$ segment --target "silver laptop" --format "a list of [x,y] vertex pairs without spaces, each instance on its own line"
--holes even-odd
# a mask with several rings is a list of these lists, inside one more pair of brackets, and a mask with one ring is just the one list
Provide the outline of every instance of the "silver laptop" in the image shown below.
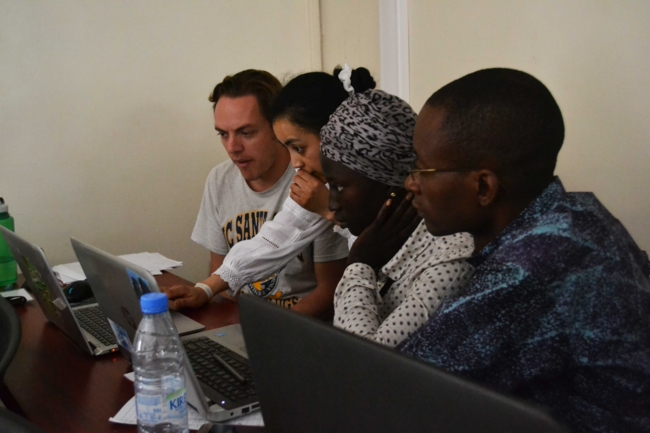
[[[260,408],[259,400],[250,368],[241,326],[237,324],[211,330],[180,338],[185,347],[186,357],[186,366],[185,371],[187,394],[187,402],[209,421],[220,422],[242,415],[247,414]],[[219,359],[214,358],[215,353]],[[230,366],[224,367],[224,363]]]
[[[130,346],[142,316],[139,299],[143,294],[151,292],[161,292],[155,279],[148,271],[132,263],[72,238],[71,242],[78,259],[92,289],[100,308],[106,316],[117,338],[117,342],[121,349],[127,350],[126,356],[130,359]],[[171,316],[180,335],[184,335],[204,330],[205,326],[177,312],[172,312]]]
[[[186,382],[188,403],[210,421],[223,421],[258,409],[259,405],[249,368],[243,336],[239,325],[233,325],[181,337],[186,349]],[[152,291],[159,291],[155,280],[148,271],[105,252],[75,239],[70,240],[83,269],[95,293],[100,306],[109,320],[117,337],[120,350],[130,359],[132,341],[142,316],[138,297],[134,293],[142,294]],[[198,324],[201,330],[206,328],[175,311],[170,313],[181,336],[187,332],[188,321]]]
[[116,341],[106,319],[96,303],[87,304],[82,306],[71,307],[64,294],[60,284],[41,249],[12,232],[0,226],[0,230],[46,318],[61,330],[79,347],[84,351],[92,355],[100,355],[115,352],[117,348]]

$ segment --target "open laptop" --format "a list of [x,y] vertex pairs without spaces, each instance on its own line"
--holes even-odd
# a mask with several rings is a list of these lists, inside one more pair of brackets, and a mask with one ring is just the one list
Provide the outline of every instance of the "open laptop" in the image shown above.
[[[186,376],[187,402],[208,420],[218,422],[248,413],[259,408],[259,403],[252,379],[240,325],[232,325],[203,332],[195,333],[181,337],[186,353]],[[102,309],[110,321],[117,336],[120,349],[130,360],[131,343],[134,339],[137,327],[142,317],[138,298],[134,292],[159,291],[155,280],[148,271],[94,247],[71,238],[72,245]],[[187,328],[185,320],[192,320],[176,312],[170,312],[180,335],[184,334],[183,327]],[[204,329],[204,326],[192,321]]]
[[[92,289],[99,306],[106,316],[117,338],[117,342],[121,350],[127,350],[125,354],[130,360],[130,346],[142,316],[139,299],[143,294],[153,292],[161,292],[155,279],[148,271],[130,262],[72,238],[71,243],[83,270]],[[205,326],[177,312],[172,312],[171,316],[180,336],[204,330]]]
[[363,432],[384,433],[407,432],[465,433],[482,432],[519,433],[553,433],[568,432],[540,409],[444,372],[429,365],[367,340],[250,296],[241,296],[239,301],[241,321],[267,433]]
[[[187,402],[209,421],[220,422],[242,415],[247,414],[260,408],[259,400],[251,371],[240,325],[232,325],[180,338],[185,347],[186,357],[185,373],[187,393]],[[222,360],[229,364],[232,368],[224,368],[222,363],[213,357],[214,352]],[[236,369],[236,375],[232,374],[232,369]]]
[[0,226],[0,230],[46,318],[61,330],[79,347],[84,351],[92,355],[100,355],[115,352],[117,348],[116,341],[106,319],[96,303],[72,307],[65,296],[60,284],[41,249],[12,232]]

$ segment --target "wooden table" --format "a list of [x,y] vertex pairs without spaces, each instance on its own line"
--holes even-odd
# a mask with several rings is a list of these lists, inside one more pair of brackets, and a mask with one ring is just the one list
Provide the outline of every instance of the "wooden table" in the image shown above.
[[[132,367],[119,353],[97,357],[92,357],[79,349],[57,328],[47,321],[35,300],[17,309],[22,325],[22,339],[17,353],[5,376],[6,386],[29,420],[47,432],[82,432],[86,433],[119,432],[135,432],[137,427],[115,424],[108,421],[134,394],[133,383],[123,377]],[[186,310],[182,312],[210,329],[240,322],[238,307],[234,302],[216,296],[209,305],[195,310]],[[156,278],[161,287],[188,282],[173,274],[166,272]]]

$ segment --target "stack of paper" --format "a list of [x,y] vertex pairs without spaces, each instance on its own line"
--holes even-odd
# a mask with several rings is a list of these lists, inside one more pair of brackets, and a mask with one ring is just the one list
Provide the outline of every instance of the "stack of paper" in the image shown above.
[[153,275],[160,275],[163,270],[168,270],[182,266],[183,262],[172,260],[158,253],[142,252],[144,253],[121,255],[120,257],[149,271]]
[[84,272],[79,262],[78,262],[55,266],[51,269],[53,269],[57,276],[63,283],[67,284],[73,281],[77,281],[86,279]]
[[[159,253],[155,253],[143,252],[144,253],[129,254],[118,256],[125,260],[143,268],[147,270],[153,275],[160,275],[163,270],[168,270],[182,266],[182,262],[173,260],[166,257]],[[79,263],[72,263],[54,266],[53,269],[61,281],[66,284],[75,281],[87,279]]]
[[0,295],[6,298],[11,297],[20,296],[24,297],[27,301],[30,301],[34,299],[27,290],[20,288],[22,289],[12,290],[0,292]]

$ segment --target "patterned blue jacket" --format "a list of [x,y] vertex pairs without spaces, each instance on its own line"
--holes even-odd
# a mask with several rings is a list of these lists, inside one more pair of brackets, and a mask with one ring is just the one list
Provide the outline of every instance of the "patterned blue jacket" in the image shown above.
[[463,293],[445,301],[429,321],[397,349],[429,362],[443,369],[504,392],[510,393],[544,406],[558,419],[577,432],[650,432],[650,289],[647,255],[639,249],[621,223],[611,215],[591,193],[567,193],[557,177],[495,240],[473,257],[475,272]]

